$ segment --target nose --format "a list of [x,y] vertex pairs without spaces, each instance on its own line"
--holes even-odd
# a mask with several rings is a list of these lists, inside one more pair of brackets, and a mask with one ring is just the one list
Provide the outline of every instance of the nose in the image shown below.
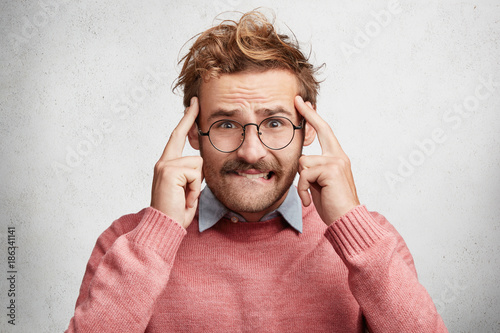
[[244,160],[250,164],[258,162],[261,159],[268,153],[267,149],[260,140],[258,135],[257,126],[247,126],[245,130],[245,137],[243,142],[239,149],[236,151],[239,158]]

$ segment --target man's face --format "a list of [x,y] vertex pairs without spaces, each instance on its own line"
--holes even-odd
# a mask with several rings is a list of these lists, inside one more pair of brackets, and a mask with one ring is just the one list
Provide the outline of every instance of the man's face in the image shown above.
[[[194,135],[189,136],[192,147],[201,149],[201,155],[204,161],[203,166],[205,181],[216,197],[229,209],[239,213],[248,220],[257,220],[278,207],[284,199],[296,175],[304,141],[304,132],[296,129],[294,139],[286,148],[279,150],[272,150],[263,145],[259,139],[256,126],[247,126],[244,141],[238,150],[230,153],[224,153],[215,149],[206,136],[195,139]],[[242,124],[253,123],[259,124],[264,119],[270,116],[282,116],[288,118],[296,125],[300,124],[301,118],[295,109],[294,98],[298,93],[298,83],[294,75],[284,70],[271,70],[263,72],[248,72],[222,75],[221,77],[202,83],[199,96],[200,105],[199,128],[206,133],[214,122],[223,119],[235,120]],[[314,137],[306,134],[307,139],[305,144],[310,144]]]

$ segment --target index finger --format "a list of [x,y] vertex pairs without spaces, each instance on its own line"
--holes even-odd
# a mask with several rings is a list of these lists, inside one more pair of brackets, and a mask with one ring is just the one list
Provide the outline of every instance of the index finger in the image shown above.
[[189,131],[195,122],[199,112],[199,105],[197,97],[193,97],[191,100],[190,106],[187,108],[184,115],[177,126],[172,132],[160,159],[164,161],[179,158],[183,155],[182,154],[187,136]]
[[301,96],[295,96],[295,106],[298,111],[304,118],[315,130],[317,134],[318,138],[320,144],[322,149],[323,155],[339,156],[345,154],[340,145],[337,139],[328,123],[320,117],[318,113],[310,106],[305,103]]

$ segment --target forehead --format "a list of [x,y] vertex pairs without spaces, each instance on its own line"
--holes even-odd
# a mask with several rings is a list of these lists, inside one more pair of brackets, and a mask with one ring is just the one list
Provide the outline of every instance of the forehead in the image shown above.
[[298,82],[295,75],[285,70],[270,70],[261,72],[245,72],[229,74],[224,74],[217,78],[213,78],[208,81],[201,84],[199,98],[200,96],[201,116],[206,119],[212,114],[221,110],[228,111],[235,111],[243,113],[254,113],[260,110],[270,109],[272,110],[281,108],[291,113],[295,113],[294,102],[294,98],[298,93]]

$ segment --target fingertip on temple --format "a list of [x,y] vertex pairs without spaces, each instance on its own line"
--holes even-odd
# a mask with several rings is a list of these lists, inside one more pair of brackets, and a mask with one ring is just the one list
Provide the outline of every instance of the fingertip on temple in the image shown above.
[[304,101],[302,97],[303,96],[298,95],[296,96],[295,97],[295,102],[299,104],[304,103]]

